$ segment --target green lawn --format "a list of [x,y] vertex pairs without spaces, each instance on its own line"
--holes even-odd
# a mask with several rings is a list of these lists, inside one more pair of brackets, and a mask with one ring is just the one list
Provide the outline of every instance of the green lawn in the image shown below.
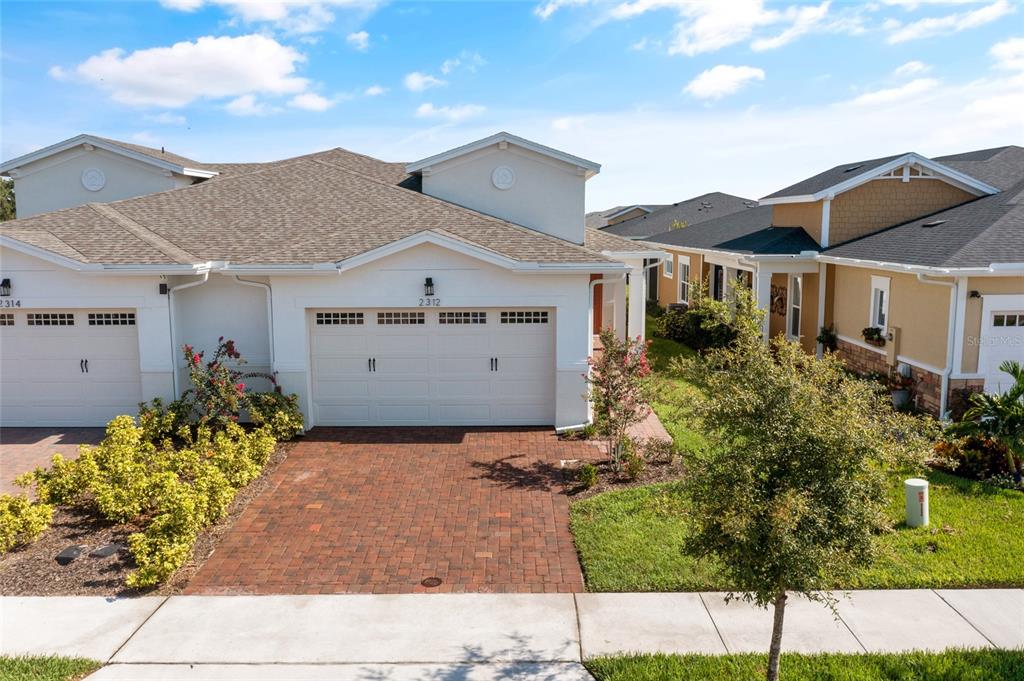
[[[861,573],[852,583],[835,585],[842,588],[914,588],[1024,586],[1024,531],[1024,493],[991,487],[938,472],[930,472],[930,527],[911,529],[899,525],[904,514],[902,481],[894,477],[888,509],[896,529],[877,538],[879,555],[875,565]],[[732,586],[723,580],[714,562],[696,560],[682,553],[682,544],[687,532],[687,501],[677,483],[665,483],[604,493],[572,504],[571,524],[589,591],[672,591],[727,590]],[[669,357],[693,351],[665,339],[654,339],[650,352],[653,368],[670,390],[688,391],[699,397],[700,389],[680,376],[664,373]],[[680,446],[701,446],[704,438],[666,404],[655,404],[655,410]]]
[[92,660],[81,658],[69,658],[53,656],[0,656],[0,678],[4,681],[75,681],[82,678],[100,667],[101,663]]
[[[954,650],[941,653],[862,654],[830,654],[810,655],[784,654],[780,663],[780,677],[786,681],[1008,681],[1024,678],[1024,652],[993,650]],[[662,655],[596,658],[584,662],[598,681],[651,681],[669,679],[676,681],[739,681],[764,679],[767,662],[766,655],[748,654],[734,654],[721,656],[681,655]]]
[[[675,445],[683,451],[697,451],[706,444],[702,434],[687,423],[686,418],[670,405],[669,401],[680,402],[701,397],[701,389],[684,376],[669,369],[670,361],[676,357],[691,357],[696,353],[687,346],[674,341],[649,335],[651,342],[648,352],[648,357],[654,374],[656,397],[652,405],[655,412],[673,438]],[[648,318],[648,328],[652,321]]]

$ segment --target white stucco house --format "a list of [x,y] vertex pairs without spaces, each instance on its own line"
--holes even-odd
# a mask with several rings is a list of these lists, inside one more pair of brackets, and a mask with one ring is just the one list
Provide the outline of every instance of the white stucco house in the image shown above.
[[584,378],[596,328],[612,325],[619,334],[643,335],[646,263],[660,259],[660,250],[584,227],[585,182],[601,170],[599,164],[505,133],[501,133],[413,163],[388,163],[338,148],[276,162],[240,164],[203,163],[159,150],[84,134],[1,164],[0,173],[14,180],[19,218],[0,225],[0,425],[93,427],[154,397],[173,399],[185,386],[188,374],[178,348],[185,343],[211,350],[221,335],[235,340],[251,368],[274,371],[284,391],[298,394],[308,425],[581,425],[589,420]]

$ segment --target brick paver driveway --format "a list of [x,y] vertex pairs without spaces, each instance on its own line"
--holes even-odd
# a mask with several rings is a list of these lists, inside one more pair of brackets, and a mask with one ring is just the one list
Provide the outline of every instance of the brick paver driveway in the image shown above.
[[[549,429],[381,428],[313,429],[272,475],[268,488],[250,504],[188,586],[187,593],[261,593],[568,592],[583,590],[582,576],[568,525],[569,502],[562,489],[561,459],[594,459],[600,452],[588,443],[560,441]],[[427,589],[420,582],[430,576],[442,579],[440,586]]]
[[97,444],[103,439],[104,428],[47,428],[9,427],[0,429],[0,493],[10,493],[17,494],[25,491],[13,485],[13,480],[21,474],[42,466],[48,466],[54,454],[59,453],[66,458],[77,458],[79,446],[83,444]]

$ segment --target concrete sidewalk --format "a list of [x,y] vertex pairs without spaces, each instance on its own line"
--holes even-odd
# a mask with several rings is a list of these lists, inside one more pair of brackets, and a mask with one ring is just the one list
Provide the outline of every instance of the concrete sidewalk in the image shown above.
[[[590,678],[579,663],[587,657],[625,652],[666,652],[716,654],[767,650],[772,614],[738,602],[727,604],[720,593],[583,594],[335,595],[313,596],[182,596],[132,599],[7,597],[0,599],[0,654],[58,654],[83,656],[111,663],[92,679],[413,679],[547,679],[565,681]],[[1024,589],[960,590],[859,591],[839,601],[837,619],[824,606],[794,597],[787,608],[784,650],[802,652],[884,652],[989,647],[1024,648]]]

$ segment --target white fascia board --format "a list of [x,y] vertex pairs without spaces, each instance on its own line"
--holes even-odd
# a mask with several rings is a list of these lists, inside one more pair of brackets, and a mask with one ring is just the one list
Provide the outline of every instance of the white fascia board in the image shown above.
[[870,181],[895,169],[911,164],[917,164],[943,177],[956,186],[976,195],[990,195],[1000,192],[997,188],[961,172],[913,152],[904,155],[810,195],[786,196],[759,200],[759,205],[771,205],[775,204],[813,202],[825,199],[832,199],[835,195],[849,190]]
[[101,271],[104,267],[100,264],[85,263],[52,252],[48,250],[23,242],[7,235],[0,234],[0,246],[6,247],[18,252],[52,263],[70,270],[82,272],[87,271]]
[[915,265],[865,259],[849,258],[824,255],[820,255],[816,258],[821,262],[856,267],[887,270],[895,272],[922,273],[934,274],[940,276],[1017,276],[1024,275],[1024,263],[993,263],[986,267],[942,267]]
[[182,175],[211,179],[219,173],[189,168],[155,158],[146,154],[142,154],[87,134],[82,134],[77,136],[10,160],[0,164],[0,174],[6,173],[21,166],[26,165],[84,144],[88,144],[125,157]]
[[666,251],[660,250],[626,251],[613,251],[605,250],[600,253],[607,257],[618,260],[623,259],[635,259],[640,258],[647,259],[664,260],[670,256]]
[[503,142],[526,149],[550,158],[584,169],[588,178],[599,173],[601,168],[600,164],[540,144],[505,132],[500,132],[493,135],[447,151],[410,163],[406,167],[406,172],[411,173],[420,172],[429,167]]
[[436,232],[428,230],[416,233],[347,259],[336,261],[335,266],[339,272],[353,269],[377,260],[423,244],[432,244],[508,269],[515,269],[521,262],[494,252]]

